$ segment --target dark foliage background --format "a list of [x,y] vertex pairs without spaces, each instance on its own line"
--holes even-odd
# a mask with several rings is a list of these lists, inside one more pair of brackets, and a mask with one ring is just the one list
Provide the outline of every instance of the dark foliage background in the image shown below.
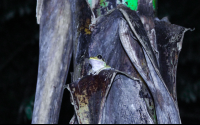
[[[0,84],[0,124],[5,123],[31,123],[31,118],[37,78],[39,50],[39,25],[36,24],[36,1],[32,0],[1,0],[0,5]],[[191,28],[195,28],[195,31],[186,33],[183,43],[183,48],[179,60],[177,76],[177,92],[181,118],[183,123],[200,123],[200,75],[200,34],[200,0],[158,0],[158,7],[157,16],[160,18],[168,16],[171,23]],[[59,123],[68,123],[73,114],[73,108],[70,103],[68,91],[65,91],[62,105]],[[70,75],[68,80],[67,83],[70,83]],[[70,68],[71,72],[72,68]]]

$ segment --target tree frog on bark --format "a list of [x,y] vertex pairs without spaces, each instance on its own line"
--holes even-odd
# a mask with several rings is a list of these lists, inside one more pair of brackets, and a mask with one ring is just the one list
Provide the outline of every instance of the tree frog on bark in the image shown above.
[[109,66],[105,64],[107,63],[103,60],[101,55],[99,55],[95,57],[90,57],[89,60],[90,65],[91,64],[92,68],[89,72],[88,74],[89,76],[92,72],[93,75],[97,74],[104,69],[108,69],[112,67]]

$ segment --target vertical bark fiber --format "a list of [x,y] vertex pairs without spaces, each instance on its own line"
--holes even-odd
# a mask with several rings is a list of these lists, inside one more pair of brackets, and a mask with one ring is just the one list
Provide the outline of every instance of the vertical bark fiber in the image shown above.
[[[138,0],[138,10],[134,11],[127,7],[129,3],[127,2],[120,4],[119,0],[104,0],[104,4],[108,6],[100,6],[100,0],[94,0],[90,7],[86,0],[38,0],[37,13],[37,20],[40,25],[40,51],[38,77],[34,108],[33,119],[32,123],[57,123],[59,116],[63,93],[63,86],[66,80],[69,67],[70,60],[73,52],[74,71],[72,74],[72,83],[68,85],[68,90],[70,91],[72,99],[72,105],[74,105],[75,113],[70,123],[107,123],[114,124],[127,123],[131,124],[138,123],[181,123],[177,104],[176,93],[176,71],[179,53],[182,47],[182,42],[184,34],[189,29],[169,23],[164,20],[154,19],[154,12],[152,4],[152,0]],[[92,68],[87,59],[98,55],[101,55],[107,65],[111,66],[110,70],[102,70],[98,73],[88,75],[89,70]]]
[[[87,73],[91,67],[90,67],[85,58],[94,57],[98,55],[102,56],[107,64],[113,68],[128,74],[140,80],[142,84],[138,87],[138,83],[135,84],[128,78],[118,74],[112,84],[111,90],[109,92],[103,110],[97,109],[95,113],[92,112],[95,107],[90,105],[88,109],[83,111],[79,108],[84,108],[92,102],[96,101],[97,105],[103,100],[98,100],[87,101],[92,99],[86,95],[81,95],[81,101],[83,96],[88,98],[83,98],[83,104],[79,103],[74,103],[78,100],[72,102],[75,108],[80,123],[97,123],[96,121],[100,120],[100,123],[175,123],[181,123],[178,108],[176,101],[176,90],[175,77],[178,55],[181,49],[184,32],[188,30],[188,29],[168,23],[168,29],[164,22],[159,20],[154,19],[154,12],[152,4],[152,0],[138,0],[138,8],[137,12],[132,10],[125,5],[113,6],[116,1],[104,0],[108,4],[107,8],[101,8],[101,12],[96,13],[100,3],[96,2],[92,1],[93,2],[90,7],[96,18],[90,19],[91,13],[86,14],[81,10],[87,10],[83,1],[81,2],[77,1],[76,9],[81,11],[76,18],[76,25],[83,31],[75,30],[79,32],[76,38],[74,49],[74,70],[74,82],[69,85],[80,84],[84,76],[88,77]],[[91,22],[92,30],[88,35],[86,31],[89,27],[87,22]],[[163,56],[163,50],[167,53],[172,50],[171,57]],[[70,90],[72,98],[76,98],[78,94],[71,90]],[[102,119],[93,119],[94,114],[102,114],[102,116],[96,116]],[[83,91],[88,91],[90,90],[80,86],[77,87]],[[103,90],[96,86],[92,89],[103,91]],[[88,79],[88,84],[95,81]],[[126,96],[128,95],[134,98],[132,99],[125,100],[130,97]],[[78,115],[82,113],[85,114],[87,111],[86,116]],[[163,33],[167,37],[160,37]],[[122,22],[127,23],[126,25],[122,26]],[[169,45],[168,51],[164,48]],[[96,75],[89,77],[98,77],[99,74]],[[167,62],[172,61],[172,66]],[[99,81],[98,84],[104,84]],[[133,118],[134,116],[134,120],[129,120]],[[109,6],[113,5],[110,9]],[[134,99],[138,100],[133,102]],[[115,103],[113,102],[120,102],[121,103]],[[80,27],[84,25],[86,27]],[[158,24],[163,24],[158,26]],[[162,72],[167,70],[167,72]]]
[[[72,53],[72,22],[70,5],[70,0],[56,0],[58,1],[50,0],[46,0],[44,1],[39,1],[43,3],[38,3],[40,7],[41,11],[41,16],[42,17],[38,16],[40,25],[40,40],[39,47],[40,45],[38,76],[36,92],[35,99],[34,110],[32,120],[32,124],[54,124],[58,122],[58,121],[63,94],[63,85],[65,84],[69,67],[69,65]],[[40,12],[40,10],[37,11]]]

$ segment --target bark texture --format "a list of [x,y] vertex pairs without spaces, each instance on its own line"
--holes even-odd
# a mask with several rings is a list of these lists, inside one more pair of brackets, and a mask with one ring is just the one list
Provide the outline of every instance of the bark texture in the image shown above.
[[[108,14],[103,17],[98,19],[92,34],[87,34],[84,31],[80,32],[78,45],[82,47],[75,52],[80,54],[77,54],[75,56],[80,55],[75,60],[74,64],[75,67],[75,72],[78,71],[81,76],[87,75],[87,73],[91,67],[89,65],[85,60],[80,58],[81,57],[90,58],[88,57],[93,57],[101,54],[107,64],[113,68],[124,72],[139,79],[142,79],[133,65],[129,59],[129,58],[123,48],[120,41],[118,29],[119,29],[120,18],[123,18],[123,16],[119,10],[117,10],[110,13]],[[146,87],[144,83],[140,86],[143,86],[137,91],[140,91],[140,95],[138,92],[137,95],[131,94],[134,95],[136,99],[137,98],[143,98],[147,100],[151,100],[152,101],[148,101],[153,108],[152,98],[151,95]],[[140,106],[142,107],[141,111],[146,111],[147,109],[145,105],[144,106],[145,101],[141,102],[139,102],[130,103],[130,105],[135,106],[137,106],[136,110],[140,111]],[[143,121],[139,122],[138,119],[136,123],[147,123],[146,119],[149,118],[148,114],[149,113],[145,112],[146,116]],[[112,120],[112,122],[108,122],[108,123],[119,123]],[[102,114],[102,119],[107,114]],[[102,123],[107,123],[105,120],[100,122]],[[77,74],[78,73],[73,73],[75,78]],[[151,114],[155,113],[156,112],[149,110],[149,112],[153,112]],[[125,110],[122,106],[121,111]],[[76,70],[77,68],[82,69],[80,70]],[[117,84],[113,84],[114,87]],[[113,112],[109,112],[113,114],[115,113]],[[146,60],[142,60],[141,62],[143,61],[144,62]],[[136,113],[134,113],[138,115],[140,114]],[[153,121],[149,122],[148,123],[153,123],[151,122]],[[139,45],[137,42],[135,43]],[[130,101],[132,102],[132,100],[128,100]],[[116,108],[120,108],[118,107],[116,106]],[[83,11],[79,11],[82,12],[83,14]],[[120,89],[119,87],[116,88]],[[139,55],[142,56],[142,54]],[[142,95],[144,94],[145,96]],[[108,112],[110,111],[105,111]],[[79,117],[81,116],[76,116]]]
[[40,41],[39,45],[40,47],[39,58],[39,62],[38,75],[36,92],[35,99],[32,121],[33,124],[54,124],[58,122],[63,93],[63,85],[65,84],[72,52],[72,23],[71,16],[70,1],[68,0],[62,1],[64,0],[59,0],[55,1],[51,0],[47,0],[43,1],[39,1],[38,5],[39,6],[38,12],[42,11],[40,16],[38,16],[40,25]]
[[[181,49],[182,42],[185,31],[189,30],[189,29],[179,26],[171,24],[162,20],[154,19],[154,12],[151,0],[140,0],[138,3],[138,11],[136,12],[122,5],[118,5],[115,9],[110,9],[107,13],[103,12],[101,16],[97,17],[98,15],[95,10],[95,8],[93,8],[96,19],[92,21],[93,28],[91,33],[85,37],[86,32],[82,32],[78,44],[82,47],[78,50],[77,48],[76,52],[86,58],[102,55],[106,63],[114,69],[130,75],[140,80],[140,85],[136,82],[132,81],[130,77],[126,77],[122,74],[117,74],[112,84],[110,83],[111,87],[106,99],[103,109],[99,108],[95,110],[96,107],[89,104],[95,100],[96,102],[97,105],[102,105],[102,99],[97,99],[96,101],[94,98],[90,102],[91,96],[87,96],[86,100],[83,99],[84,107],[82,104],[74,103],[76,100],[72,100],[73,105],[77,108],[84,108],[86,104],[88,107],[85,117],[76,114],[79,123],[181,123],[176,98],[176,86],[175,82],[169,81],[168,77],[175,79],[176,74],[171,74],[171,70],[176,71],[176,66],[172,67],[167,62],[170,60],[174,60],[177,64],[178,55]],[[81,67],[79,73],[80,79],[69,85],[77,84],[84,79],[83,76],[87,77],[87,73],[91,67],[86,60],[77,58],[73,61]],[[163,57],[163,51],[160,47],[165,45],[164,41],[168,43],[168,44],[173,43],[169,48],[175,50],[173,57]],[[97,92],[104,91],[97,86],[92,88],[92,90],[100,90]],[[174,42],[167,41],[174,38],[174,35],[179,37]],[[165,40],[161,36],[164,34],[168,35],[169,39]],[[75,93],[70,90],[72,94],[72,98],[76,98]],[[80,41],[84,37],[86,42]],[[93,115],[95,115],[97,119],[93,120]],[[100,77],[98,74],[92,77]],[[89,91],[85,87],[83,91]],[[88,80],[88,82],[95,82],[92,80]],[[104,83],[99,81],[98,84],[102,84]],[[158,29],[158,24],[161,24]],[[167,28],[165,23],[169,26]],[[162,72],[167,70],[169,72]],[[98,112],[93,113],[94,110]]]
[[[33,119],[32,123],[57,123],[63,94],[63,88],[66,78],[72,53],[73,57],[74,70],[72,74],[73,83],[66,85],[71,94],[71,102],[74,106],[75,114],[70,122],[71,124],[80,123],[102,123],[118,124],[125,123],[129,124],[142,123],[181,123],[178,109],[176,93],[176,73],[178,57],[182,47],[182,42],[184,34],[189,29],[169,23],[165,20],[160,20],[154,17],[154,12],[152,4],[152,0],[138,0],[138,11],[132,10],[126,6],[121,4],[118,0],[105,0],[106,7],[98,6],[101,2],[98,0],[89,5],[87,0],[68,0],[64,1],[60,0],[56,1],[50,0],[42,1],[38,2],[37,17],[40,24],[40,53],[38,77]],[[88,75],[89,70],[92,68],[88,60],[91,57],[95,57],[100,54],[106,63],[111,69],[102,70],[98,73]]]

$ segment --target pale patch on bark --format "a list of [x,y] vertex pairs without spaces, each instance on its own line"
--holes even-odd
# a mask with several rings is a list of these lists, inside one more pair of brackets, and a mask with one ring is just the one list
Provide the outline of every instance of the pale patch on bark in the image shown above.
[[43,4],[43,0],[37,0],[36,14],[37,22],[37,24],[40,24],[40,19],[42,15]]
[[[42,0],[38,0],[38,4],[37,8],[38,12],[39,15],[37,15],[39,20],[40,20],[40,16],[47,22],[41,22],[40,26],[42,27],[41,30],[42,30],[40,36],[40,60],[38,74],[38,78],[36,91],[36,95],[32,122],[33,124],[56,123],[58,119],[57,119],[59,115],[57,116],[54,115],[58,112],[59,113],[60,99],[56,99],[60,97],[63,88],[62,88],[65,81],[65,75],[60,72],[66,71],[68,66],[63,66],[64,60],[68,63],[70,62],[63,59],[63,55],[65,54],[66,50],[66,44],[71,41],[67,40],[71,38],[71,35],[68,36],[70,28],[71,18],[70,4],[69,0],[63,1],[64,2],[53,1],[47,4],[49,4],[58,6],[58,8],[54,8],[55,10],[50,12],[50,20],[46,20],[47,13],[43,12],[41,12]],[[52,26],[51,25],[52,23],[56,25]],[[40,15],[43,13],[45,15]],[[70,56],[71,54],[67,55]]]

